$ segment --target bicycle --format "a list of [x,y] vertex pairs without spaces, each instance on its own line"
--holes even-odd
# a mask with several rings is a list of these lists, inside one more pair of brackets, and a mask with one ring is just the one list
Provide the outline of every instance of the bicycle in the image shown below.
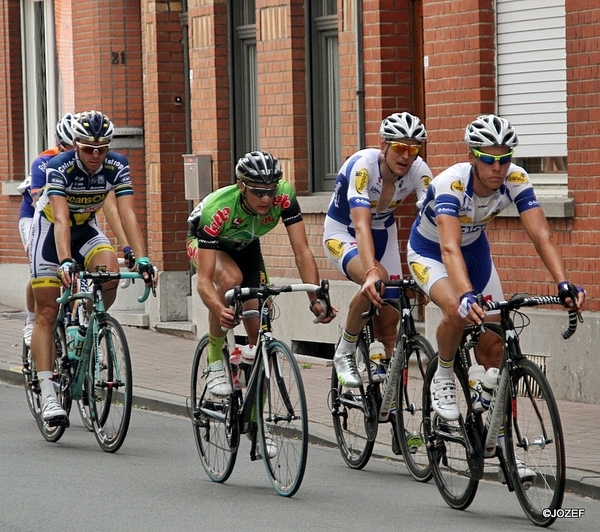
[[[426,446],[436,484],[443,498],[450,507],[461,510],[466,509],[473,501],[484,472],[484,460],[498,456],[502,474],[509,490],[514,491],[526,515],[535,525],[547,527],[557,519],[555,510],[561,508],[565,486],[565,450],[561,422],[554,395],[542,369],[522,353],[518,336],[530,322],[519,308],[563,303],[555,296],[533,296],[518,294],[507,301],[483,301],[488,311],[500,310],[501,324],[485,323],[485,328],[501,338],[504,346],[498,384],[494,390],[488,412],[474,413],[469,388],[468,370],[473,356],[471,352],[482,331],[482,327],[470,326],[466,328],[454,364],[454,370],[457,382],[457,397],[460,413],[459,421],[447,421],[439,417],[432,408],[429,390],[437,365],[437,359],[430,364],[423,389],[423,417]],[[570,313],[568,328],[562,335],[565,340],[573,335],[577,326],[577,313]],[[533,472],[526,478],[520,479],[519,466]],[[513,315],[521,317],[522,323],[515,327]],[[504,431],[504,446],[501,442],[502,426]]]
[[[208,335],[203,336],[196,349],[192,368],[190,394],[188,406],[197,448],[203,468],[212,481],[223,484],[230,476],[234,467],[242,434],[247,434],[251,441],[250,456],[251,462],[262,458],[271,484],[278,494],[291,498],[299,489],[305,472],[308,448],[308,419],[306,398],[299,366],[289,347],[273,336],[272,323],[276,318],[273,299],[281,293],[302,291],[315,292],[330,310],[329,282],[323,279],[321,286],[303,283],[280,286],[263,286],[248,288],[237,287],[226,292],[226,300],[235,310],[235,316],[249,317],[257,311],[242,312],[242,302],[258,298],[260,323],[256,354],[251,365],[241,363],[237,368],[229,361],[235,345],[232,329],[228,334],[229,339],[223,349],[224,364],[234,393],[225,397],[215,396],[208,391],[206,380],[208,373]],[[245,392],[238,386],[234,386],[232,375],[235,369],[247,384]]]
[[[386,288],[399,287],[398,299],[386,299],[385,303],[397,309],[400,315],[397,339],[386,376],[381,383],[373,380],[370,370],[369,347],[374,338],[372,319],[367,323],[359,337],[356,353],[357,365],[364,384],[357,388],[348,388],[339,383],[336,371],[332,369],[332,387],[328,400],[337,442],[343,458],[349,467],[361,470],[368,462],[372,454],[379,423],[392,422],[392,448],[396,454],[402,454],[408,470],[415,480],[425,483],[431,479],[431,470],[425,449],[422,430],[421,397],[423,382],[428,365],[435,355],[430,343],[416,329],[408,291],[417,289],[417,284],[412,278],[396,280],[387,280],[383,282]],[[363,314],[363,318],[371,317],[375,311],[373,304],[370,311]],[[376,286],[379,292],[382,281],[377,281]]]
[[[76,286],[76,278],[71,287],[63,290],[57,301],[59,307],[54,329],[54,346],[56,353],[52,377],[59,402],[69,415],[73,400],[78,401],[80,414],[84,411],[89,418],[98,443],[104,451],[114,453],[121,447],[127,434],[132,406],[132,383],[130,354],[124,331],[118,321],[106,312],[102,295],[101,283],[118,279],[142,279],[138,272],[109,272],[99,268],[93,272],[83,270],[78,273],[79,279],[92,281],[91,291],[72,292]],[[62,437],[70,422],[49,423],[42,420],[40,392],[34,365],[31,359],[29,373],[25,375],[27,391],[40,432],[47,441],[56,442]],[[81,346],[68,345],[67,340],[67,327],[77,326],[82,338]],[[137,299],[143,303],[155,287],[146,286],[143,294]],[[92,310],[87,315],[86,302],[91,302]]]

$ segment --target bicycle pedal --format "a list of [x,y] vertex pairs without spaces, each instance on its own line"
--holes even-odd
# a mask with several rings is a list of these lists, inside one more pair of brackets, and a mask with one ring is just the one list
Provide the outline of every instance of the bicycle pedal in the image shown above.
[[59,417],[57,418],[51,419],[44,422],[47,426],[51,428],[59,426],[65,426],[67,429],[70,425],[70,421],[68,417]]

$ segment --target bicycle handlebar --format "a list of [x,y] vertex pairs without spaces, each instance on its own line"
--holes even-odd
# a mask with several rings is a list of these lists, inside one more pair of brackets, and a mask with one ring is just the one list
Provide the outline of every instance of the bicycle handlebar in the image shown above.
[[[418,287],[417,281],[410,277],[405,279],[396,279],[384,280],[380,279],[375,282],[375,287],[378,293],[381,293],[381,288],[382,284],[385,288],[392,287],[397,287],[401,288],[405,290]],[[371,302],[371,305],[369,310],[361,314],[362,319],[367,319],[374,315],[377,311],[377,307]]]
[[[507,301],[483,301],[488,310],[500,310],[504,309],[511,310],[517,310],[522,307],[529,307],[553,304],[564,305],[558,296],[530,296],[521,294],[517,294]],[[582,316],[576,312],[569,312],[569,323],[567,328],[562,334],[563,339],[569,339],[575,332],[577,328],[577,321],[583,322]]]
[[[90,272],[85,270],[78,272],[78,276],[83,279],[90,279],[94,282],[102,283],[110,280],[123,279],[132,280],[139,279],[143,279],[142,275],[137,272],[112,272],[104,271]],[[71,296],[72,292],[72,287],[64,290],[62,295],[56,301],[59,305],[66,303]],[[152,287],[147,285],[146,285],[143,294],[137,298],[138,302],[143,303],[148,299]]]

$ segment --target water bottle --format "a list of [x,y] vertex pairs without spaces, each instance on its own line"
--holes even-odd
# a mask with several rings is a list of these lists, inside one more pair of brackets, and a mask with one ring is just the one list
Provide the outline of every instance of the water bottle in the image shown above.
[[489,405],[489,398],[484,402],[483,395],[484,393],[482,385],[485,374],[485,369],[483,365],[478,364],[474,364],[469,367],[468,375],[469,377],[469,384],[472,406],[473,404],[473,410],[478,413],[486,410]]
[[78,354],[77,345],[77,341],[78,325],[70,325],[66,327],[66,339],[68,359],[75,360],[79,358]]
[[246,345],[242,347],[241,356],[241,362],[248,364],[252,364],[256,355],[257,346],[253,345]]
[[239,365],[241,361],[242,356],[242,352],[240,346],[236,344],[234,348],[231,352],[229,356],[229,361],[231,365]]
[[488,369],[483,378],[482,385],[482,401],[486,409],[489,408],[490,403],[494,389],[497,387],[499,380],[499,369],[493,367]]
[[376,339],[370,344],[369,350],[370,366],[373,381],[380,382],[384,380],[386,371],[381,362],[386,358],[384,344]]

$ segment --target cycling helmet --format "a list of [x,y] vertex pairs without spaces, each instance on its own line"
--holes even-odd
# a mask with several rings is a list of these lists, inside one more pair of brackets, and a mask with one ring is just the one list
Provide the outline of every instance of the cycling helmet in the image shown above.
[[107,116],[97,111],[91,110],[80,114],[77,121],[73,122],[73,131],[75,140],[81,140],[93,142],[101,142],[103,141],[110,142],[114,133],[114,126]]
[[517,135],[509,121],[491,114],[489,115],[482,115],[466,127],[464,139],[468,146],[472,148],[495,146],[506,146],[514,149],[518,144],[518,139]]
[[269,185],[277,182],[282,176],[282,172],[281,167],[277,159],[267,152],[255,151],[246,154],[238,160],[235,170],[236,175],[238,179],[245,183],[251,182]]
[[74,132],[73,131],[73,124],[77,119],[78,115],[73,115],[75,114],[69,112],[64,115],[58,122],[56,125],[56,131],[55,131],[57,140],[60,144],[67,148],[71,148],[73,145]]
[[380,136],[386,141],[390,141],[404,139],[413,139],[419,142],[426,141],[427,133],[425,127],[419,118],[406,112],[392,114],[382,121],[380,128]]

